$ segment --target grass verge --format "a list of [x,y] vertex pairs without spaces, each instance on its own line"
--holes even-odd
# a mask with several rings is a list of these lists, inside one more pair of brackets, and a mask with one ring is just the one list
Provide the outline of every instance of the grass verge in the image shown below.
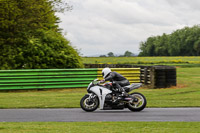
[[[135,91],[143,93],[146,96],[147,100],[147,107],[200,107],[200,67],[195,67],[191,68],[177,68],[177,74],[178,86],[170,88],[162,89],[148,89],[144,88],[136,90]],[[0,108],[75,108],[80,107],[79,103],[81,98],[83,97],[86,92],[86,88],[81,88],[83,89],[58,89],[42,91],[31,90],[27,91],[20,91],[0,92]]]
[[83,63],[88,64],[124,64],[141,65],[166,65],[183,66],[200,66],[200,56],[161,56],[157,57],[83,57]]
[[22,132],[35,132],[39,133],[52,132],[56,132],[75,133],[80,132],[84,133],[97,132],[111,133],[130,132],[143,132],[148,133],[152,132],[157,133],[165,133],[171,132],[182,133],[186,133],[190,132],[193,133],[197,133],[200,131],[200,127],[199,126],[200,122],[25,122],[19,122],[21,123],[13,122],[8,122],[4,123],[0,123],[0,132],[5,133],[13,132],[17,133]]
[[1,122],[0,125],[0,132],[3,133],[19,133],[23,132],[36,133],[34,132],[41,133],[47,133],[45,132],[52,133],[58,132],[61,133],[63,132],[68,133],[79,133],[77,132],[86,133],[100,132],[107,133],[111,133],[132,132],[139,132],[152,133],[150,132],[159,133],[167,133],[171,132],[182,133],[189,133],[187,132],[194,133],[199,133],[200,131],[200,122]]

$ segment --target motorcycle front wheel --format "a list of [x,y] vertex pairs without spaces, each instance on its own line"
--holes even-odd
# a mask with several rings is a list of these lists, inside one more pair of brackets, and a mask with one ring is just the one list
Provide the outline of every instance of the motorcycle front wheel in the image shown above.
[[147,102],[145,96],[143,94],[136,92],[130,94],[133,98],[134,96],[134,100],[132,102],[128,103],[127,104],[128,109],[132,111],[139,111],[143,110],[146,106]]
[[99,104],[99,101],[97,96],[93,97],[95,98],[90,98],[89,95],[86,95],[81,99],[80,104],[81,108],[85,111],[90,112],[94,111],[98,108]]

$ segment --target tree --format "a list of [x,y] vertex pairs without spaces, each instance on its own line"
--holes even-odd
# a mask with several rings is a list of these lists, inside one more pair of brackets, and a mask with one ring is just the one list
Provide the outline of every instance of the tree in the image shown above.
[[130,51],[126,51],[124,54],[125,57],[130,57],[135,55],[131,52]]
[[114,57],[114,56],[113,52],[109,52],[107,55],[109,56],[107,57]]
[[59,18],[55,16],[56,9],[52,6],[56,3],[60,3],[60,0],[24,0],[12,1],[14,0],[0,0],[0,45],[1,49],[0,58],[0,69],[4,69],[41,68],[70,68],[83,67],[80,57],[75,49],[71,46],[69,41],[62,36],[61,31],[58,26]]
[[200,52],[200,25],[196,25],[192,27],[186,27],[182,29],[179,29],[168,35],[166,33],[161,36],[148,37],[147,41],[140,43],[140,48],[141,52],[140,52],[139,56],[199,56]]
[[200,54],[200,38],[195,42],[194,47],[195,52],[196,50],[196,55],[199,56]]
[[108,57],[105,55],[101,55],[98,57]]

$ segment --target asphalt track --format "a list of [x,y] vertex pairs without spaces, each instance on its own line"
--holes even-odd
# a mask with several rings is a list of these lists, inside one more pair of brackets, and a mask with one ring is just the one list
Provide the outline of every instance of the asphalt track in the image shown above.
[[65,122],[86,121],[200,121],[200,108],[145,108],[143,111],[139,112],[132,112],[127,109],[123,110],[97,110],[93,112],[86,112],[79,108],[75,108],[71,109],[0,109],[0,122],[20,122],[41,121],[50,121]]

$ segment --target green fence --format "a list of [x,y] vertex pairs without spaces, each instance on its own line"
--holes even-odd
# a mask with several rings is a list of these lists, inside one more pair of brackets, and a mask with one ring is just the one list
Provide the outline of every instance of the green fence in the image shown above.
[[[83,87],[87,87],[90,82],[97,78],[100,78],[100,75],[101,69],[93,68],[89,68],[91,69],[34,69],[26,70],[28,69],[20,70],[0,70],[0,90],[22,89],[35,89],[56,88],[69,88],[78,87],[76,88]],[[130,80],[134,82],[140,82],[140,70],[139,68],[135,68],[127,69],[129,68],[125,68],[121,69],[112,69],[115,71],[121,71],[119,72]]]
[[97,69],[34,69],[30,70],[0,70],[0,88],[1,90],[14,89],[35,89],[54,88],[63,88],[82,87],[86,87],[90,82],[96,78],[97,78]]

